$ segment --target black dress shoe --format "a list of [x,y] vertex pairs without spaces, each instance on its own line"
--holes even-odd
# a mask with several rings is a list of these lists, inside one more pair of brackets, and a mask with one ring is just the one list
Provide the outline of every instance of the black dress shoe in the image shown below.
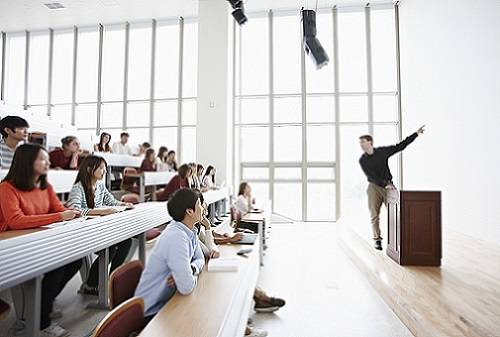
[[382,241],[380,240],[376,240],[374,246],[374,248],[378,250],[382,250]]

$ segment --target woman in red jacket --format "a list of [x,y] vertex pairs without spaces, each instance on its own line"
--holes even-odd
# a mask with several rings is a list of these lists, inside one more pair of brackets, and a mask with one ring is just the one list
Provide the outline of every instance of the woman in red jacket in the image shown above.
[[[47,175],[50,164],[48,153],[42,146],[35,144],[24,144],[17,148],[8,174],[0,184],[0,231],[35,228],[64,220],[70,220],[80,215],[79,211],[66,209],[61,203],[57,197],[52,186],[47,181]],[[81,267],[81,259],[45,274],[42,281],[41,312],[40,328],[45,336],[52,336],[57,337],[66,336],[68,332],[56,324],[51,324],[50,315],[52,311],[54,300],[68,282]]]
[[188,188],[189,186],[188,178],[191,173],[191,169],[189,165],[183,163],[178,169],[178,174],[173,177],[169,182],[164,189],[157,192],[157,201],[167,201],[172,193],[182,188]]

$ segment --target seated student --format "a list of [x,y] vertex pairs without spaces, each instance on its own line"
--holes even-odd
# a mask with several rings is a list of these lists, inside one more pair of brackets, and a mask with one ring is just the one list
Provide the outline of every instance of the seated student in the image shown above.
[[50,152],[50,162],[51,168],[66,170],[74,170],[78,169],[79,160],[79,156],[81,152],[79,140],[74,136],[67,136],[61,139],[62,144],[62,148],[58,148]]
[[[77,177],[69,195],[67,205],[81,211],[82,215],[94,215],[101,216],[116,213],[117,209],[105,206],[125,206],[132,208],[132,204],[118,201],[114,197],[107,189],[103,180],[106,173],[107,164],[104,158],[96,156],[87,156],[81,163]],[[110,273],[124,262],[129,252],[132,240],[128,239],[109,247],[109,253]],[[90,295],[98,295],[98,278],[99,264],[97,258],[92,265],[87,279],[80,289],[82,293]]]
[[109,144],[111,140],[111,136],[109,133],[103,132],[101,134],[99,143],[94,145],[94,151],[97,152],[104,152],[111,153],[113,152],[111,147]]
[[[197,225],[198,229],[198,236],[203,253],[206,259],[216,258],[220,257],[220,253],[213,235],[212,232],[212,225],[206,216],[208,213],[208,206],[204,201],[203,195],[200,192],[200,200],[202,201],[203,209],[203,218],[200,224]],[[268,296],[264,291],[257,287],[254,291],[254,299],[255,303],[254,310],[258,312],[272,313],[278,310],[286,304],[283,299]],[[256,336],[262,337],[267,336],[267,331],[256,328],[247,326],[245,333],[245,336]],[[234,237],[241,235],[239,232]]]
[[141,164],[140,170],[141,172],[145,172],[156,171],[156,159],[155,150],[153,149],[147,149],[145,153],[145,156]]
[[235,207],[236,211],[240,213],[242,215],[244,215],[252,211],[255,200],[252,198],[251,189],[250,185],[246,182],[241,182],[239,186],[239,190],[237,199],[236,200],[233,205]]
[[211,165],[207,167],[202,183],[202,185],[208,189],[217,189],[217,187],[215,183],[215,179],[216,169]]
[[172,150],[168,152],[166,161],[167,167],[167,171],[172,172],[177,171],[178,169],[176,159],[176,155],[175,151]]
[[167,201],[172,193],[180,189],[189,187],[188,177],[190,174],[191,168],[186,164],[184,164],[179,167],[178,174],[173,177],[169,182],[164,189],[158,191],[156,196],[158,201]]
[[191,173],[189,177],[188,176],[189,187],[192,188],[199,190],[201,190],[201,183],[199,179],[198,178],[197,171],[197,167],[196,163],[190,163],[188,164],[191,170]]
[[[67,209],[63,206],[57,197],[52,186],[47,181],[47,175],[50,164],[48,154],[44,148],[37,144],[22,144],[15,152],[9,172],[0,185],[0,232],[8,230],[36,228],[64,220],[70,220],[80,215],[80,211]],[[43,337],[60,337],[69,335],[67,331],[56,324],[51,324],[50,315],[53,309],[53,303],[55,299],[72,277],[77,273],[81,266],[81,259],[44,274],[41,287],[41,311],[40,326]]]
[[203,210],[198,191],[190,189],[180,189],[172,195],[167,204],[168,211],[174,220],[166,228],[159,237],[152,250],[134,295],[144,299],[145,319],[148,323],[153,317],[170,299],[177,291],[182,295],[188,295],[195,289],[198,277],[204,266],[205,261],[197,238],[195,224],[200,222]]
[[129,144],[128,145],[129,135],[127,132],[122,132],[120,135],[120,141],[113,144],[112,149],[113,153],[123,155],[128,155],[132,156],[133,152]]
[[27,140],[29,124],[25,119],[17,116],[7,116],[0,120],[0,133],[3,137],[0,141],[0,168],[9,170],[16,148]]
[[161,146],[158,151],[158,154],[156,159],[156,163],[157,171],[168,171],[168,166],[166,165],[166,161],[168,152],[168,148],[164,146]]
[[137,153],[134,155],[139,156],[144,156],[146,154],[147,150],[151,148],[151,144],[147,142],[144,142],[138,146]]

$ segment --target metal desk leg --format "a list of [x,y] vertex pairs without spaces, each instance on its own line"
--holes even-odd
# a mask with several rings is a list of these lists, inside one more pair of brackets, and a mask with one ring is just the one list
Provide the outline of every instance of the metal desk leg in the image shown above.
[[112,166],[108,166],[105,178],[105,183],[108,190],[111,190],[111,174]]
[[99,293],[98,302],[89,304],[88,308],[108,310],[109,308],[108,287],[109,277],[108,273],[109,257],[109,250],[110,249],[106,248],[98,252],[99,274],[99,281],[98,285]]
[[41,305],[41,287],[42,275],[35,278],[25,282],[23,286],[26,296],[26,306],[25,310],[26,316],[26,325],[25,336],[30,337],[36,337],[40,336],[40,327]]
[[157,189],[157,186],[155,185],[152,186],[152,192],[151,190],[152,196],[152,201],[157,201],[156,193]]
[[139,180],[140,198],[140,202],[144,202],[145,200],[145,192],[144,179],[144,175],[141,174]]
[[138,235],[137,240],[138,238],[139,254],[139,258],[141,262],[142,262],[145,267],[146,263],[146,253],[145,249],[146,241],[146,237],[145,233],[141,233],[143,234]]
[[215,217],[215,213],[216,209],[215,207],[215,203],[213,203],[209,205],[210,213],[210,217],[209,219],[211,223],[214,223]]
[[263,254],[264,244],[263,239],[265,235],[265,234],[263,231],[263,226],[262,222],[259,222],[258,225],[258,234],[259,232],[261,242],[260,243],[259,248],[260,266],[262,266],[264,265],[263,258],[264,252]]

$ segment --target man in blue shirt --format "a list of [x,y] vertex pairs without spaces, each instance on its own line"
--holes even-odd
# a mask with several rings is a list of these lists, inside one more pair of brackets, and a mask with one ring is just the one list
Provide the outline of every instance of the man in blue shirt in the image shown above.
[[174,220],[167,227],[160,236],[155,245],[140,279],[135,295],[144,299],[146,321],[150,320],[169,300],[177,291],[183,295],[188,295],[195,289],[198,277],[204,266],[204,257],[198,242],[195,224],[201,222],[203,211],[199,192],[192,189],[180,189],[173,194],[167,204],[169,213]]

